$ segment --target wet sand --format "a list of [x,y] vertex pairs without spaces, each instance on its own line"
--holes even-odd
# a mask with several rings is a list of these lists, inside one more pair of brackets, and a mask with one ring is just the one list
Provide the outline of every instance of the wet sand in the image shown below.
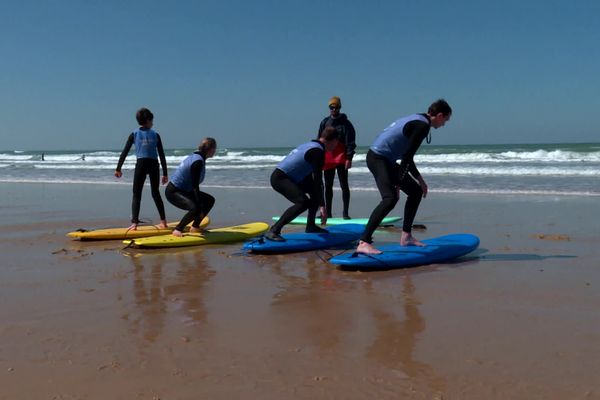
[[[1,269],[0,273],[0,399],[399,399],[600,399],[600,312],[600,226],[597,222],[598,198],[457,195],[433,193],[423,202],[416,222],[428,228],[414,233],[421,239],[456,232],[471,232],[482,238],[480,250],[452,263],[378,272],[342,271],[326,263],[325,251],[278,256],[250,256],[240,253],[241,244],[211,246],[165,251],[126,251],[120,242],[77,242],[64,236],[71,229],[127,225],[130,197],[130,186],[0,184]],[[212,218],[212,227],[270,219],[287,205],[281,197],[270,190],[206,189],[218,199]],[[377,200],[376,192],[353,192],[351,216],[366,216]],[[399,228],[379,230],[375,238],[377,243],[399,240]],[[158,218],[147,189],[142,200],[142,217]],[[168,207],[169,220],[176,219],[181,213]]]

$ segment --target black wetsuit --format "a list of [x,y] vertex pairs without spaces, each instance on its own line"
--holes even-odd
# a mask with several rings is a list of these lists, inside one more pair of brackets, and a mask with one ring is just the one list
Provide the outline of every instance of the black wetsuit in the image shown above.
[[[165,211],[164,204],[161,197],[159,189],[160,181],[158,160],[151,158],[138,158],[135,167],[133,183],[132,214],[131,223],[139,223],[139,216],[142,192],[146,177],[149,176],[152,196],[158,211],[161,220],[165,220]],[[129,137],[121,154],[117,166],[116,171],[121,171],[121,168],[134,142],[134,132]],[[163,172],[163,176],[168,176],[166,160],[161,140],[159,135],[157,135],[157,150],[162,168]]]
[[375,179],[377,187],[381,195],[382,200],[372,212],[361,239],[366,242],[371,243],[373,233],[385,217],[395,206],[399,199],[397,188],[398,186],[407,196],[404,210],[403,231],[410,233],[412,229],[412,225],[423,195],[423,191],[419,183],[415,180],[420,174],[414,162],[413,157],[424,139],[429,135],[430,125],[422,121],[415,120],[407,123],[404,127],[402,132],[408,139],[408,146],[400,165],[391,161],[387,158],[376,153],[371,148],[368,152],[366,159],[368,167]]
[[[333,168],[325,170],[323,174],[325,185],[325,204],[328,217],[332,216],[333,185],[336,172],[339,180],[342,193],[343,209],[343,216],[348,218],[349,214],[350,192],[348,176],[348,171],[342,163]],[[355,153],[356,145],[356,133],[352,124],[348,119],[346,114],[340,113],[336,119],[330,116],[323,119],[320,124],[317,138],[319,138],[326,127],[331,126],[335,128],[338,132],[340,142],[345,146],[346,159],[351,161]]]
[[323,204],[323,194],[322,171],[324,160],[325,150],[323,146],[320,148],[312,148],[305,153],[304,158],[312,167],[312,172],[308,175],[299,183],[294,182],[286,173],[276,167],[270,178],[271,186],[279,193],[294,204],[286,210],[276,223],[271,227],[271,231],[279,234],[284,226],[308,209],[308,218],[307,227],[315,226],[315,217],[319,206]]

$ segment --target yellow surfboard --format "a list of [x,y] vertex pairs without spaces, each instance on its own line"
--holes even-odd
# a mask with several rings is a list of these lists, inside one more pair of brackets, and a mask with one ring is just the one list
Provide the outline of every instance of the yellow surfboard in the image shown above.
[[[169,229],[160,229],[156,226],[152,225],[139,225],[136,230],[131,230],[127,228],[112,228],[92,230],[80,230],[67,233],[67,236],[75,239],[84,240],[118,240],[140,238],[161,235],[169,235],[177,225],[177,223],[168,223]],[[200,227],[203,228],[209,225],[210,219],[207,215],[201,222]]]
[[122,241],[131,247],[138,248],[155,248],[176,247],[193,246],[209,244],[226,243],[242,241],[263,233],[269,228],[268,224],[261,222],[255,222],[246,224],[207,230],[201,233],[186,233],[181,237],[176,237],[172,235],[163,235]]

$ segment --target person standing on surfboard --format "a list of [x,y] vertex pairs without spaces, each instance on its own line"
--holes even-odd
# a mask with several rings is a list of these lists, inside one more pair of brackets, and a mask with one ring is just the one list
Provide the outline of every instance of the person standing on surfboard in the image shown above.
[[325,205],[328,217],[332,217],[333,186],[336,170],[342,192],[343,208],[343,219],[350,219],[349,213],[350,193],[348,178],[348,171],[352,165],[352,159],[355,153],[356,145],[355,141],[356,133],[352,124],[344,113],[340,113],[341,105],[341,99],[337,96],[333,96],[328,102],[328,106],[330,111],[330,115],[322,120],[320,124],[317,139],[319,138],[326,127],[333,126],[338,132],[339,138],[339,142],[335,149],[331,152],[326,152],[324,167],[325,199]]
[[178,167],[172,176],[170,181],[165,190],[165,194],[168,201],[175,206],[181,209],[188,211],[183,217],[173,231],[173,236],[181,237],[186,226],[193,221],[190,232],[200,232],[200,223],[204,217],[206,217],[214,205],[216,199],[210,194],[200,191],[199,185],[204,181],[206,169],[206,162],[208,158],[212,158],[215,154],[217,149],[217,144],[214,138],[206,137],[200,144],[197,151],[185,158]]
[[[400,246],[424,246],[424,244],[412,236],[412,225],[422,198],[427,197],[428,187],[418,170],[414,162],[413,157],[425,138],[430,143],[430,127],[437,129],[444,126],[451,116],[452,110],[445,100],[439,99],[430,105],[427,113],[415,114],[398,119],[386,128],[376,138],[369,150],[366,157],[367,165],[373,175],[382,200],[372,212],[356,251],[365,254],[378,254],[383,253],[372,245],[372,234],[385,216],[394,208],[399,199],[399,189],[407,195],[404,212],[403,229],[400,242]],[[400,166],[396,161],[401,160]]]
[[[315,220],[317,211],[323,200],[323,192],[322,171],[326,153],[331,151],[338,145],[338,131],[332,127],[327,127],[320,136],[320,138],[301,145],[290,152],[278,165],[272,174],[270,180],[272,188],[294,204],[285,211],[278,221],[273,224],[265,234],[266,238],[275,241],[286,241],[281,235],[281,229],[303,212],[308,209],[308,217],[305,232],[310,233],[327,233],[328,231],[316,225]],[[325,207],[321,206],[322,223],[326,223],[327,215]]]
[[151,191],[154,201],[159,213],[160,219],[159,229],[167,229],[164,205],[159,190],[159,168],[158,159],[159,157],[163,172],[162,181],[163,186],[168,182],[168,173],[166,160],[160,136],[156,131],[152,130],[154,116],[150,110],[146,108],[140,108],[136,114],[136,119],[140,126],[135,132],[131,133],[120,156],[114,175],[118,178],[122,177],[121,168],[131,148],[135,143],[135,150],[137,159],[134,173],[133,186],[132,211],[131,225],[129,229],[136,230],[139,223],[139,216],[142,192],[146,177],[150,176]]

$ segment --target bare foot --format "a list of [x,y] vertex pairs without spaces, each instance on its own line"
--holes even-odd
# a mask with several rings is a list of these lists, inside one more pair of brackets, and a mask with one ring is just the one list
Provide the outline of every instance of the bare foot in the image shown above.
[[383,252],[377,249],[371,244],[367,242],[360,240],[356,250],[357,253],[365,254],[370,255],[375,255],[382,254]]
[[204,231],[202,229],[198,227],[195,227],[191,226],[189,232],[192,233],[200,233]]
[[137,229],[138,224],[136,223],[132,223],[128,229],[129,230],[131,230],[136,231]]
[[161,220],[159,224],[156,226],[160,229],[168,229],[168,226],[166,220]]
[[182,237],[183,235],[184,234],[180,231],[176,229],[174,229],[172,233],[173,236],[178,237]]
[[400,245],[403,246],[413,246],[424,247],[427,245],[426,244],[419,241],[409,233],[405,232],[403,232],[400,241]]

